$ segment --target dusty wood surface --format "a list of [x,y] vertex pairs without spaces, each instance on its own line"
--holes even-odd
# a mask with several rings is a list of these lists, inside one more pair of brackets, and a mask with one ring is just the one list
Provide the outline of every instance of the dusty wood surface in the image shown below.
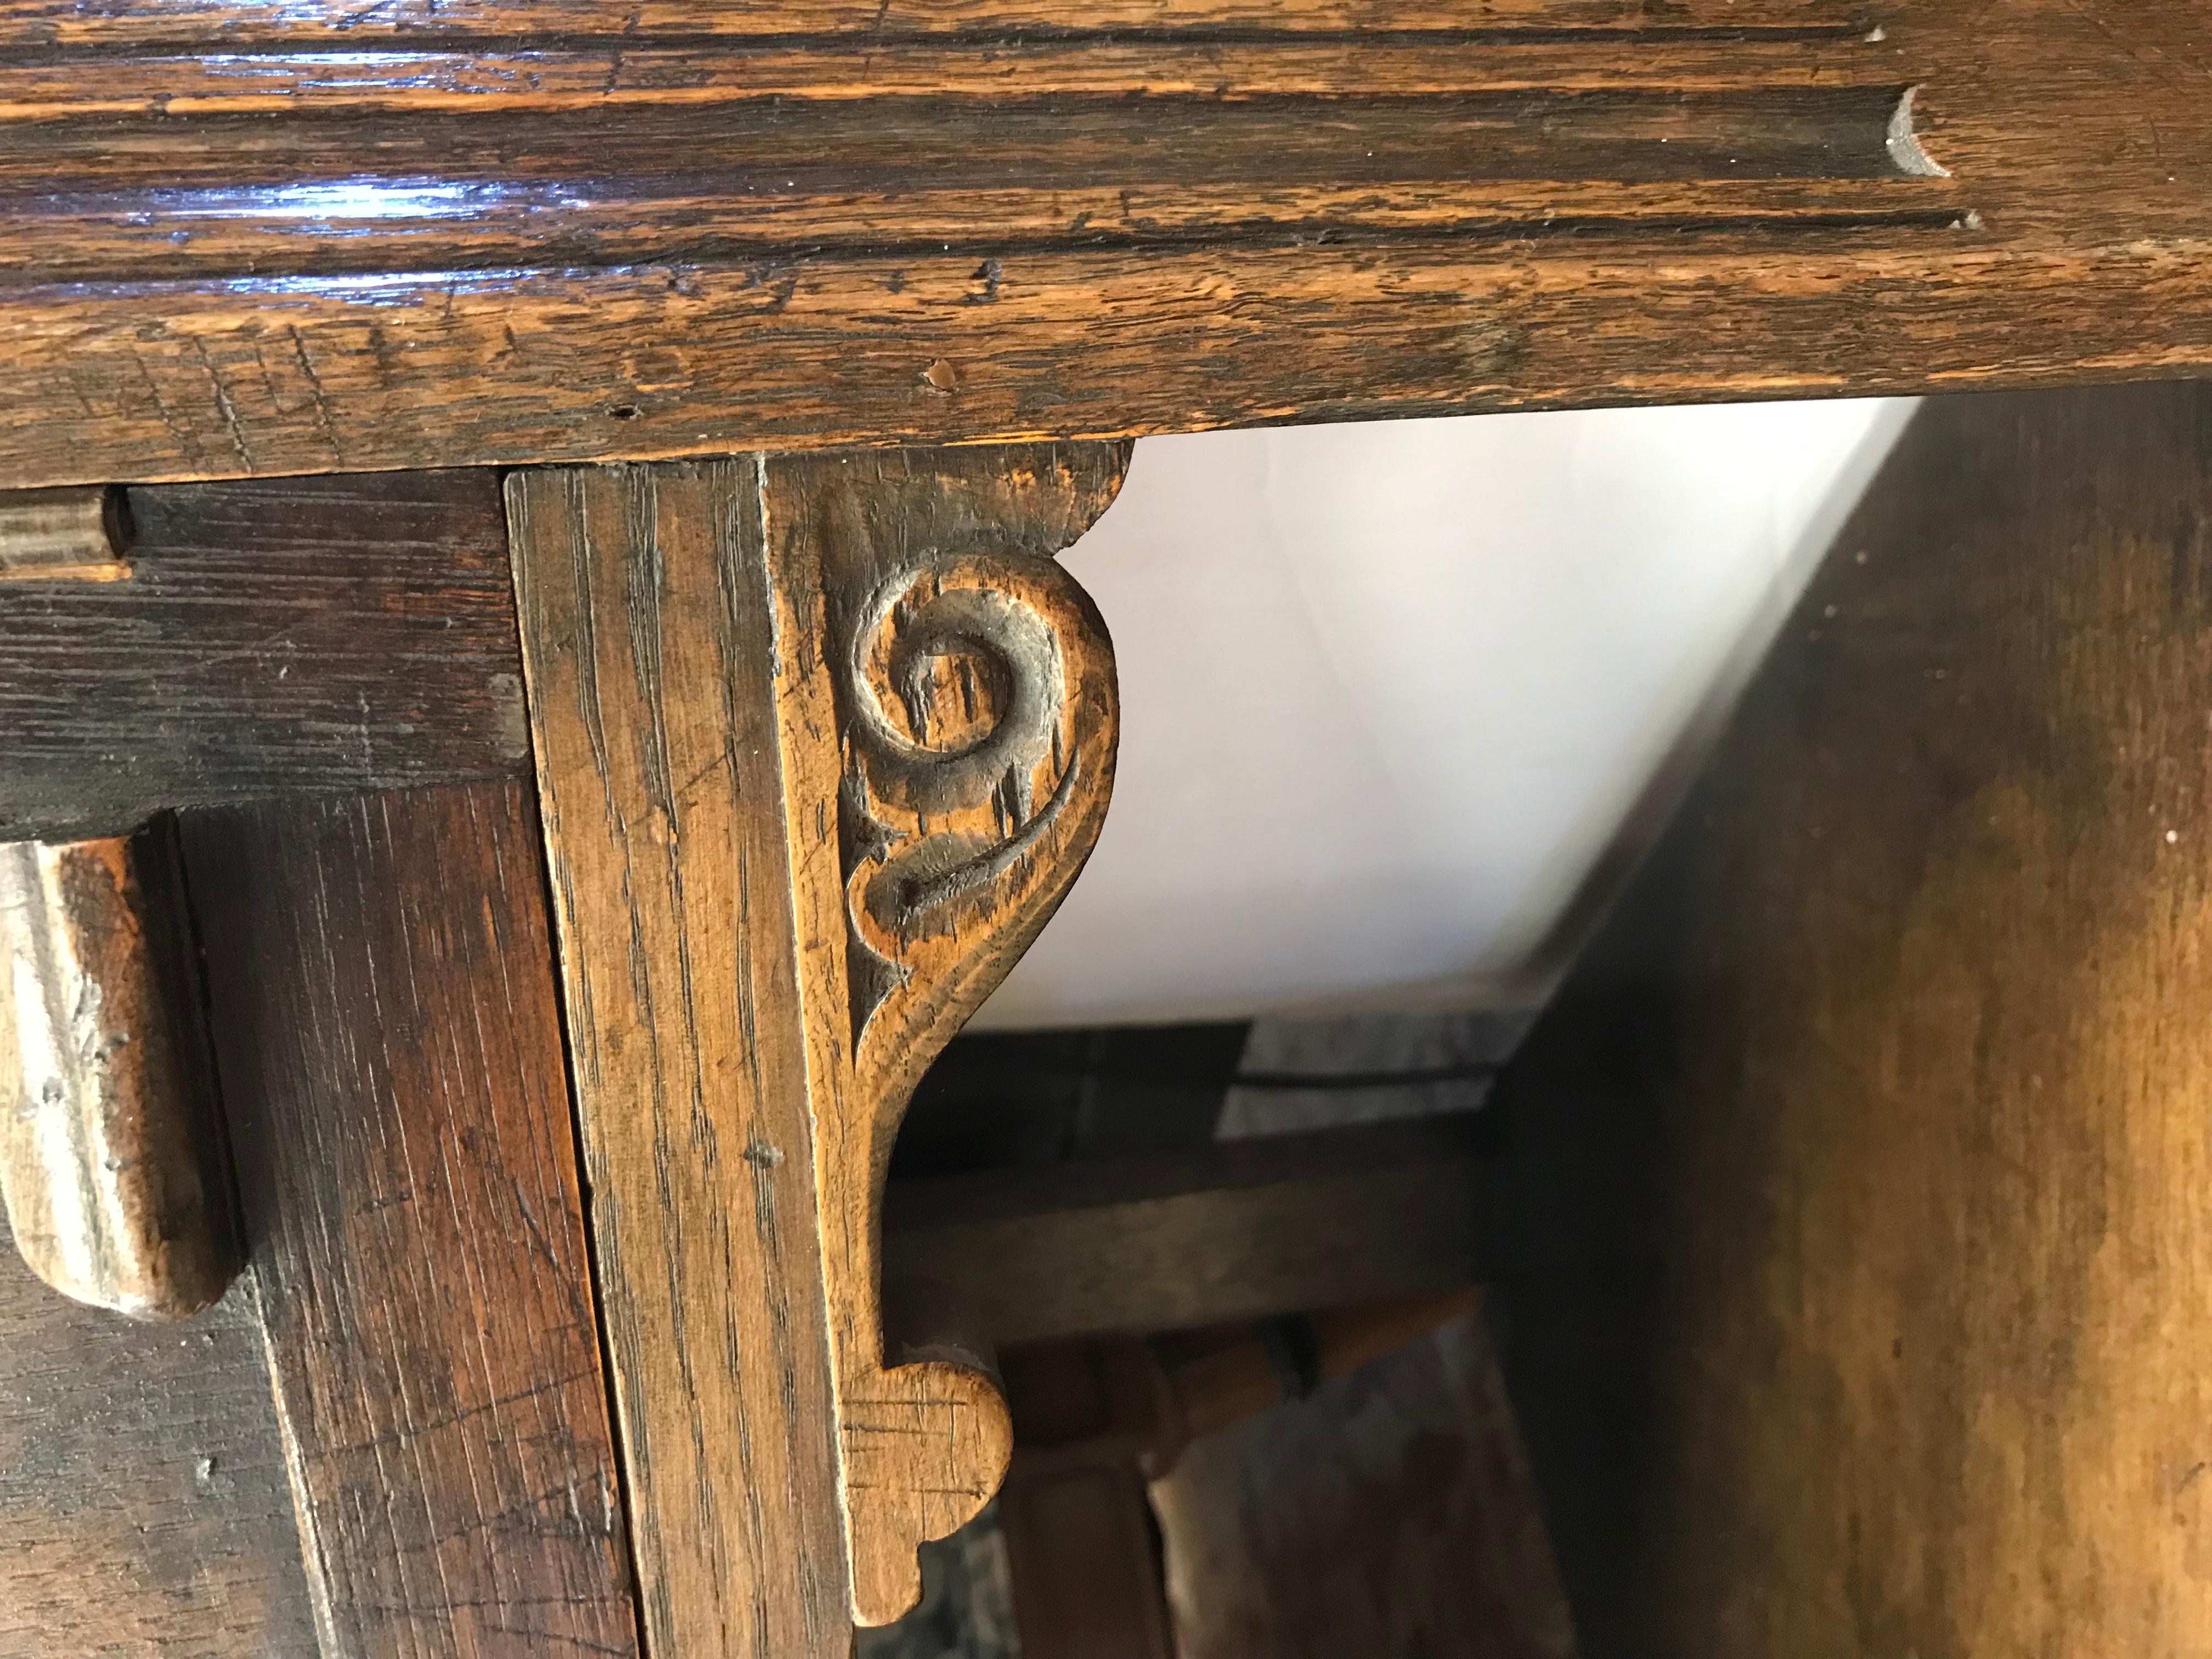
[[129,581],[0,583],[0,840],[125,832],[156,810],[308,791],[353,792],[527,772],[527,740],[497,484],[488,475],[452,472],[179,487],[131,491],[135,572]]
[[93,485],[0,493],[0,583],[19,580],[108,581],[127,579],[131,570],[125,556],[127,535],[120,495],[106,486]]
[[892,1134],[921,1069],[1044,922],[1095,838],[1111,775],[1111,662],[1095,613],[1047,556],[1073,540],[1111,498],[1127,456],[1118,447],[1038,446],[1018,450],[520,473],[509,482],[520,607],[588,1168],[650,1635],[689,1656],[843,1654],[853,1625],[895,1618],[918,1592],[915,1546],[961,1525],[995,1489],[1008,1448],[1004,1406],[975,1358],[927,1315],[888,1351],[878,1297],[877,1210]]
[[635,1655],[637,1636],[576,1177],[535,814],[520,782],[337,802],[205,810],[184,822],[188,871],[206,945],[212,1021],[255,1243],[254,1268],[326,1659],[496,1659],[551,1654]]
[[318,1650],[258,1319],[243,1285],[187,1328],[137,1325],[56,1297],[9,1253],[0,1251],[0,1656],[16,1659],[305,1659]]
[[0,1188],[17,1250],[35,1274],[64,1296],[137,1319],[179,1320],[204,1311],[220,1298],[235,1271],[237,1256],[226,1151],[202,1021],[202,996],[168,824],[132,837],[60,844],[0,843]]
[[1570,1659],[1577,1649],[1492,1345],[1478,1320],[1466,1316],[1322,1388],[1312,1396],[1196,1443],[1152,1492],[1164,1539],[1177,1653],[1184,1659],[1340,1659],[1346,1655],[1449,1656],[1451,1659]]
[[985,1335],[1000,1345],[1098,1333],[1170,1330],[1395,1297],[1440,1294],[1479,1281],[1486,1249],[1485,1153],[1469,1126],[1449,1122],[1343,1130],[1222,1145],[1202,1152],[891,1183],[885,1212],[889,1270],[948,1285]]
[[1128,434],[1273,419],[2110,378],[2212,369],[2211,27],[2197,0],[1882,0],[1869,8],[1706,1],[1661,12],[1607,0],[1304,5],[1277,0],[1122,0],[1079,24],[990,0],[879,11],[834,0],[767,5],[538,3],[258,8],[187,0],[133,7],[15,0],[0,9],[0,173],[12,234],[0,257],[0,356],[22,417],[0,435],[0,482],[17,485],[726,453],[750,448]]
[[1510,1373],[1591,1658],[2203,1653],[2212,1641],[2212,1484],[2204,1480],[2212,1256],[2204,1113],[2212,987],[2206,975],[2212,637],[2212,392],[2172,387],[1931,404],[1837,546],[1668,836],[1494,1097],[1518,1144],[1499,1273]]

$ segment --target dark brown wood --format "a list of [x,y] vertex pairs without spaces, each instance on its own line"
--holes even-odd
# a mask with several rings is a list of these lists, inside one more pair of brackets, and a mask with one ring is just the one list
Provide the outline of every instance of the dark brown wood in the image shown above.
[[167,822],[131,837],[62,844],[0,843],[0,1189],[18,1253],[36,1274],[64,1296],[135,1318],[179,1321],[205,1310],[222,1295],[237,1267],[228,1175],[201,1017],[202,997]]
[[120,494],[108,488],[96,485],[0,493],[0,583],[25,580],[109,581],[127,579],[131,569],[125,556],[127,534]]
[[2124,377],[2212,370],[2212,118],[2199,92],[2212,56],[2197,0],[1885,0],[1868,9],[1705,1],[1659,12],[1603,0],[1516,0],[1478,7],[1130,0],[1080,25],[979,0],[861,20],[842,4],[396,4],[369,14],[210,3],[66,10],[27,0],[6,7],[21,40],[99,46],[0,65],[0,184],[15,233],[0,255],[0,358],[24,417],[0,434],[0,480],[13,485],[726,453],[745,448],[1128,434],[1255,421]]
[[10,1255],[0,1250],[0,1654],[6,1659],[307,1659],[317,1644],[258,1320],[243,1286],[187,1329],[136,1325],[55,1297]]
[[1100,1333],[1170,1330],[1391,1298],[1442,1294],[1480,1281],[1486,1244],[1486,1154],[1473,1125],[1449,1121],[1349,1129],[1223,1144],[1200,1152],[894,1182],[886,1202],[886,1273],[945,1285],[993,1341],[1002,1345]]
[[1000,1499],[999,1516],[1013,1578],[1014,1607],[1024,1659],[1174,1659],[1158,1540],[1152,1525],[1143,1479],[1133,1461],[1052,1461],[1032,1468],[1018,1459]]
[[1511,1131],[1498,1266],[1509,1365],[1589,1659],[2194,1652],[2212,1627],[2203,1428],[2212,1401],[2203,1097],[2212,1012],[2205,838],[2212,811],[2212,389],[2178,386],[2047,397],[1944,400],[1925,409],[1804,599],[1705,775],[1620,910],[1492,1096]]
[[1094,610],[1051,561],[1111,500],[1127,457],[1120,447],[1033,445],[1012,449],[519,473],[510,482],[518,589],[601,1273],[652,1639],[700,1659],[842,1656],[854,1626],[896,1619],[920,1593],[915,1546],[963,1525],[995,1490],[1011,1444],[1003,1405],[978,1355],[934,1314],[887,1334],[878,1288],[878,1206],[893,1136],[920,1073],[1048,918],[1096,837],[1110,784],[1115,724],[1111,657]]
[[187,867],[206,944],[213,1028],[235,1137],[269,1347],[326,1659],[480,1659],[562,1653],[635,1656],[637,1634],[575,1169],[535,817],[524,785],[196,811],[183,821]]
[[353,791],[526,773],[527,742],[498,489],[488,475],[448,472],[132,490],[135,574],[129,581],[0,583],[0,841],[126,831],[156,810],[311,790]]

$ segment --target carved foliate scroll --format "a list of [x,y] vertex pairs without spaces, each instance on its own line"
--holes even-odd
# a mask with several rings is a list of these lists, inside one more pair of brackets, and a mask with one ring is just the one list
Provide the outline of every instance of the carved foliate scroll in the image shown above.
[[899,1120],[923,1069],[1044,924],[1097,838],[1111,781],[1116,721],[1112,654],[1095,609],[1049,556],[1074,540],[1112,498],[1126,454],[1118,446],[1041,445],[997,450],[886,453],[518,474],[509,483],[520,611],[599,1257],[650,1634],[685,1656],[843,1655],[851,1626],[896,1618],[919,1595],[916,1545],[964,1523],[998,1487],[1012,1444],[1006,1409],[982,1354],[927,1286],[908,1287],[886,1321],[878,1238],[883,1177]]
[[1044,552],[1080,526],[1081,514],[1039,526],[1007,512],[1006,495],[1103,501],[1109,485],[1075,476],[1067,459],[1097,453],[1041,447],[926,473],[899,458],[801,459],[784,464],[797,516],[789,538],[774,538],[786,633],[823,641],[823,662],[793,656],[784,728],[794,862],[802,879],[802,966],[817,1087],[839,1103],[817,1114],[816,1146],[856,1614],[866,1624],[896,1617],[919,1594],[915,1544],[956,1530],[996,1492],[1012,1446],[1003,1404],[976,1354],[959,1343],[957,1309],[937,1309],[927,1286],[903,1288],[908,1328],[886,1329],[877,1304],[883,1177],[898,1123],[927,1063],[1000,981],[1054,911],[1095,842],[1110,791],[1117,729],[1114,665],[1105,629],[1086,595]]

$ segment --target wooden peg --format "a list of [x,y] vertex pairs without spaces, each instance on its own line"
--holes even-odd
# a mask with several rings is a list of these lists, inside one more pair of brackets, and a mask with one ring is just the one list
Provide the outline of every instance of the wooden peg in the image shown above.
[[567,1010],[649,1634],[655,1647],[696,1659],[842,1657],[853,1626],[896,1619],[920,1594],[915,1546],[963,1525],[998,1488],[1012,1446],[1007,1415],[985,1355],[922,1291],[887,1333],[879,1287],[879,1206],[891,1140],[921,1071],[1043,926],[1096,840],[1110,787],[1117,726],[1115,672],[1103,624],[1052,558],[1111,501],[1127,454],[1121,446],[1035,446],[520,472],[508,482],[525,657],[567,987]]
[[132,572],[125,556],[129,538],[125,499],[121,490],[102,485],[0,492],[0,580],[74,580],[109,581],[127,579]]
[[34,1273],[68,1297],[143,1320],[185,1319],[219,1299],[235,1268],[226,1189],[215,1149],[211,1084],[173,848],[165,828],[131,836],[55,844],[0,843],[0,1083],[11,1095],[0,1115],[0,1184],[17,1248]]

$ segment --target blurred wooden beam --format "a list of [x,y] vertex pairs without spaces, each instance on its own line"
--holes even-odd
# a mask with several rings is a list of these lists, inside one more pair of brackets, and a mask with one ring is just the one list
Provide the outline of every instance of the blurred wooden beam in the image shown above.
[[1003,1345],[1091,1334],[1174,1330],[1358,1304],[1444,1294],[1480,1279],[1486,1169],[1478,1119],[1454,1118],[1220,1144],[1192,1153],[894,1182],[886,1200],[886,1280],[927,1282],[949,1293],[986,1335]]

